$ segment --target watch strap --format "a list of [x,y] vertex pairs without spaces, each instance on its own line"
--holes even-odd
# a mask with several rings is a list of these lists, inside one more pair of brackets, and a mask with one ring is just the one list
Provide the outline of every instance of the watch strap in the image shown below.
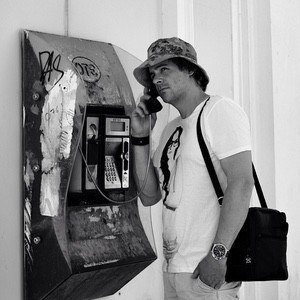
[[149,140],[150,140],[149,136],[143,137],[137,137],[131,136],[131,144],[133,145],[142,146],[147,145],[149,144]]

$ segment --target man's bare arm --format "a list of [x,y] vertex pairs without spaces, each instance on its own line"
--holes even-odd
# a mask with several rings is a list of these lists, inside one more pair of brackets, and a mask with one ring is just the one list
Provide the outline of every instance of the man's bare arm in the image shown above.
[[148,206],[156,204],[161,198],[161,194],[157,175],[151,159],[149,167],[147,174],[147,167],[149,152],[149,145],[144,146],[133,146],[134,152],[134,175],[135,181],[141,193],[140,198],[144,206]]
[[[224,193],[223,203],[220,214],[220,218],[216,235],[214,239],[214,243],[223,243],[229,250],[232,245],[242,226],[246,218],[248,210],[253,187],[252,160],[250,151],[244,151],[221,160],[221,165],[227,177],[227,187]],[[215,288],[219,288],[225,280],[226,268],[226,258],[218,261],[214,259],[210,252],[198,265],[194,272],[193,276],[194,278],[198,277],[209,285]]]

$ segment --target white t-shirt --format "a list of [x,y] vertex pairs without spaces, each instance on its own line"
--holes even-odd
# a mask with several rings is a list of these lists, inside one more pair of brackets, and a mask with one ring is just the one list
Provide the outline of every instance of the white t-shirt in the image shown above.
[[[196,126],[198,116],[205,101],[198,105],[192,114],[183,120],[180,116],[168,124],[163,133],[159,145],[154,154],[153,162],[159,173],[159,178],[163,194],[163,222],[164,226],[163,231],[165,261],[163,270],[171,272],[192,272],[209,251],[216,233],[219,220],[220,207],[198,143]],[[211,96],[203,111],[201,118],[201,128],[221,185],[224,191],[226,187],[226,177],[221,168],[219,160],[243,151],[251,150],[250,128],[247,116],[238,104],[227,98],[216,96]]]

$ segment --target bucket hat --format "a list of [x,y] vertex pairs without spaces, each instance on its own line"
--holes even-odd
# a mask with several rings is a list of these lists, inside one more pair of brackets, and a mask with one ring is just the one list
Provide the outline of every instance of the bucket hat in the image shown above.
[[171,38],[165,38],[159,39],[151,44],[147,51],[148,57],[141,65],[134,69],[133,73],[137,81],[141,84],[146,87],[150,87],[152,85],[152,81],[150,77],[149,68],[150,67],[169,59],[179,57],[184,59],[190,62],[196,66],[203,74],[208,84],[209,78],[206,72],[197,62],[197,54],[193,46],[179,38],[175,37]]

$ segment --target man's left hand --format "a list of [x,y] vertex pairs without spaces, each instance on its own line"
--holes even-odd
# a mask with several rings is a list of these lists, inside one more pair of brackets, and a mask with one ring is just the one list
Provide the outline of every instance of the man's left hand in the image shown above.
[[226,258],[219,260],[218,261],[213,258],[210,253],[198,264],[198,265],[194,271],[192,277],[196,279],[199,276],[200,280],[209,286],[215,289],[219,289],[221,286],[225,281],[226,269],[227,271],[226,263],[227,259]]

